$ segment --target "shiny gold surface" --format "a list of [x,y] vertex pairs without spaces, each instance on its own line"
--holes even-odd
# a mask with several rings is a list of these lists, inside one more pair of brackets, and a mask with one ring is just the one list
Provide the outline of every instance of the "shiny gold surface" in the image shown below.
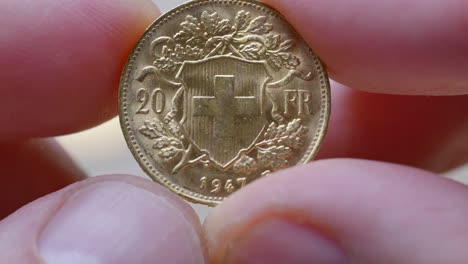
[[326,131],[330,108],[329,82],[323,66],[304,41],[276,10],[256,1],[230,1],[202,0],[184,4],[160,17],[148,28],[133,50],[122,74],[119,100],[120,118],[122,129],[130,149],[142,168],[155,180],[192,201],[213,205],[220,202],[231,193],[260,177],[268,177],[269,173],[298,164],[306,163],[315,155]]

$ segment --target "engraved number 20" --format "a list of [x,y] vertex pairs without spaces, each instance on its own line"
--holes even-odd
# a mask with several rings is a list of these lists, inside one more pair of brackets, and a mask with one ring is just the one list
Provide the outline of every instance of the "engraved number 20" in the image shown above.
[[163,90],[159,88],[152,90],[154,91],[150,94],[146,88],[141,88],[137,91],[136,98],[137,100],[140,104],[136,113],[139,114],[148,114],[150,109],[146,108],[149,102],[151,104],[151,108],[156,114],[160,114],[164,111],[165,105],[165,94]]

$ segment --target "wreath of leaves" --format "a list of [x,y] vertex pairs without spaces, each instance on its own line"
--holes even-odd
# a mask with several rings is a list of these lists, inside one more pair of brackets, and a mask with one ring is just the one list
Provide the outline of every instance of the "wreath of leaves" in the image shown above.
[[285,39],[284,41],[280,35],[272,32],[273,25],[267,22],[267,18],[264,16],[253,17],[249,12],[242,10],[237,13],[233,22],[228,19],[223,19],[215,12],[211,13],[204,11],[199,18],[189,15],[186,18],[180,25],[181,30],[171,37],[162,37],[161,39],[164,44],[161,49],[161,54],[155,54],[156,58],[153,65],[159,70],[163,72],[174,72],[185,60],[199,60],[218,55],[230,55],[252,60],[265,60],[274,70],[278,71],[283,68],[294,69],[300,65],[300,60],[295,56],[288,52],[295,46],[295,41],[291,39]]
[[270,124],[263,136],[263,140],[256,144],[257,150],[257,157],[265,166],[273,171],[290,166],[289,165],[289,159],[292,155],[294,150],[302,148],[304,146],[305,142],[304,138],[308,132],[308,128],[302,125],[300,119],[294,119],[287,124],[278,125],[274,122]]
[[272,122],[264,133],[262,141],[256,144],[257,147],[267,147],[280,146],[282,145],[290,147],[294,149],[298,149],[304,147],[304,138],[308,132],[308,128],[301,124],[301,119],[297,118],[298,119],[294,119],[287,124],[277,125],[276,123]]
[[244,154],[239,158],[235,164],[234,163],[233,169],[235,173],[244,173],[248,175],[249,175],[254,171],[258,169],[256,166],[256,162],[255,159]]
[[[294,150],[304,147],[305,141],[305,137],[308,132],[307,127],[303,126],[300,119],[295,119],[286,124],[279,125],[273,122],[269,126],[262,136],[262,138],[255,146],[257,153],[257,160],[244,153],[234,164],[233,169],[235,173],[243,173],[249,175],[253,172],[259,169],[264,168],[270,171],[275,171],[289,166],[289,159],[292,155]],[[188,159],[191,148],[186,149],[183,143],[183,138],[181,131],[180,124],[174,121],[167,123],[162,122],[157,118],[145,121],[143,126],[139,128],[139,132],[146,137],[153,140],[153,149],[157,150],[158,156],[165,162],[170,162],[178,158],[180,165],[177,166],[176,172],[183,164],[193,164],[197,162],[201,162],[206,163],[206,156],[202,155],[192,161]]]
[[302,125],[300,119],[295,119],[286,124],[279,125],[273,122],[269,126],[263,135],[261,140],[255,145],[257,152],[257,161],[251,157],[243,154],[240,159],[235,164],[233,168],[236,173],[243,173],[248,174],[260,168],[264,168],[269,169],[266,171],[275,171],[289,166],[289,159],[292,155],[293,151],[304,147],[305,141],[305,137],[308,132],[308,128]]
[[184,146],[180,138],[180,126],[176,122],[172,122],[168,124],[163,123],[159,119],[155,118],[154,119],[145,121],[143,126],[139,130],[141,134],[150,139],[154,140],[152,148],[157,150],[158,156],[164,161],[168,162],[173,160],[181,153],[185,150]]

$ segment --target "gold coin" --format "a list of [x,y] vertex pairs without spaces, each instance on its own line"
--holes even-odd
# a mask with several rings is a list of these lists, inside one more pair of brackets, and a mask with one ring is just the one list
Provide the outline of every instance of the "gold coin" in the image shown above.
[[222,202],[227,196],[251,182],[278,170],[310,161],[316,153],[326,131],[330,109],[330,94],[328,77],[322,63],[283,16],[271,7],[256,1],[244,0],[200,0],[186,3],[161,16],[146,31],[134,48],[127,62],[121,78],[119,105],[121,126],[130,150],[145,172],[152,178],[178,194],[192,201],[212,205]]

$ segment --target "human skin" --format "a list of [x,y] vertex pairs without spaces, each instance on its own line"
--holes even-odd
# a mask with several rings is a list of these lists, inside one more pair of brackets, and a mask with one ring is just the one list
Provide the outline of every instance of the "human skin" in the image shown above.
[[437,175],[468,160],[468,28],[467,3],[463,0],[376,1],[366,0],[271,0],[265,1],[282,12],[324,62],[332,78],[339,82],[332,82],[332,113],[328,133],[319,153],[317,161],[305,166],[285,170],[249,185],[215,208],[202,226],[192,209],[178,197],[151,181],[127,175],[109,175],[89,179],[51,137],[90,128],[116,115],[119,74],[131,48],[148,24],[159,15],[158,9],[148,0],[53,1],[4,0],[0,4],[0,75],[2,82],[0,89],[0,167],[2,171],[0,239],[0,263],[195,263],[266,263],[461,264],[468,263],[468,228],[465,223],[468,216],[468,188]]

